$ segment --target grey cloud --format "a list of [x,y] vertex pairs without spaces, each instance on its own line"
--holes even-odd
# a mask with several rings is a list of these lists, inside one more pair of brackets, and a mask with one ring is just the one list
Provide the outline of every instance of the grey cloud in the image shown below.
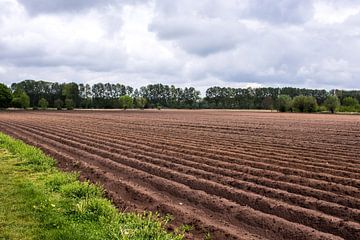
[[101,8],[110,6],[116,4],[134,4],[139,3],[146,2],[146,0],[18,0],[18,2],[22,4],[30,14],[52,13],[71,12],[75,12],[84,10],[96,7],[97,8]]
[[269,0],[253,0],[249,1],[249,5],[244,14],[247,17],[253,18],[260,19],[273,23],[279,23],[300,24],[310,20],[312,16],[314,11],[313,6],[313,1],[309,0],[303,0],[299,1],[293,0],[279,0],[275,1]]
[[93,7],[101,4],[107,1],[95,0],[55,0],[17,0],[32,14],[45,13],[49,13],[69,11],[77,11]]
[[155,32],[160,39],[169,40],[173,40],[183,49],[188,53],[203,56],[207,56],[216,53],[233,49],[242,39],[243,41],[245,35],[249,34],[246,28],[240,23],[227,22],[220,20],[208,20],[178,17],[173,19],[158,19],[149,26],[149,30]]

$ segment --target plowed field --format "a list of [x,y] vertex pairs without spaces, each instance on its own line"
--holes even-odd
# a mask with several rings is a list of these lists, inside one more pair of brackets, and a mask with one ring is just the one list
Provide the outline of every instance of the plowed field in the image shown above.
[[175,217],[175,224],[190,224],[195,226],[194,238],[209,231],[214,239],[360,239],[360,116],[268,113],[229,111],[84,111],[62,112],[0,112],[0,131],[38,147],[55,158],[62,169],[80,171],[82,176],[104,185],[108,194],[121,210],[150,210],[169,213]]

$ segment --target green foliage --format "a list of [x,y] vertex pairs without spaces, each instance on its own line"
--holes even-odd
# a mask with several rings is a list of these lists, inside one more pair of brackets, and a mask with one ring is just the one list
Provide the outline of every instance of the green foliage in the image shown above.
[[264,109],[274,109],[274,101],[272,97],[270,96],[266,96],[262,101],[261,107]]
[[48,105],[48,101],[44,98],[41,98],[39,101],[38,105],[39,105],[42,110],[43,110],[47,109]]
[[101,198],[96,198],[96,196],[90,196],[89,198],[81,199],[76,205],[75,211],[74,213],[77,220],[86,221],[105,221],[109,222],[110,220],[116,216],[116,210],[111,204],[108,200]]
[[342,99],[342,106],[340,106],[339,111],[342,112],[360,112],[360,106],[359,102],[356,98],[349,96]]
[[22,106],[21,99],[17,97],[16,97],[12,99],[11,106],[15,108],[22,108]]
[[16,156],[21,160],[22,160],[21,165],[26,166],[34,171],[47,171],[53,169],[55,165],[55,161],[51,158],[44,154],[40,149],[27,145],[20,141],[14,140],[8,136],[4,134],[0,133],[0,148],[6,149]]
[[22,95],[21,93],[20,99],[22,106],[22,108],[26,109],[30,107],[30,100],[29,96],[25,93],[23,93]]
[[125,95],[123,97],[122,95],[119,99],[120,107],[124,109],[125,110],[129,108],[132,108],[133,104],[133,98],[129,97],[131,96]]
[[293,100],[293,107],[295,111],[300,112],[307,112],[309,113],[318,111],[317,110],[317,103],[315,98],[311,96],[306,96],[300,95],[302,96],[296,96]]
[[30,99],[29,97],[24,90],[19,87],[17,87],[14,92],[13,95],[12,106],[16,108],[22,108],[26,109],[30,107]]
[[12,103],[13,107],[18,108],[22,108],[26,109],[29,108],[30,104],[30,100],[28,95],[24,92],[20,93],[20,94],[13,98]]
[[47,188],[48,188],[52,191],[56,192],[60,191],[60,188],[64,185],[70,184],[71,183],[76,182],[76,181],[78,177],[76,174],[70,174],[59,172],[53,174],[48,177],[46,183],[45,183]]
[[11,106],[12,98],[13,98],[11,90],[4,84],[0,83],[0,109],[5,109]]
[[101,188],[88,182],[82,182],[84,183],[77,182],[74,182],[63,185],[60,189],[60,191],[64,196],[74,198],[81,199],[88,198],[101,197],[103,194]]
[[[65,99],[71,99],[73,101],[72,104],[73,105],[72,108],[79,106],[80,103],[79,88],[78,84],[71,82],[73,83],[68,83],[64,84],[62,90],[62,94]],[[65,101],[65,106],[66,104],[66,100]],[[69,108],[68,110],[70,110]]]
[[320,112],[328,112],[329,111],[327,107],[323,105],[320,106],[319,105],[317,111]]
[[[329,91],[323,90],[287,87],[279,88],[268,87],[254,88],[241,88],[221,87],[215,86],[207,89],[205,98],[201,98],[199,91],[192,87],[178,88],[172,85],[152,84],[136,89],[119,83],[115,84],[109,83],[97,83],[92,86],[88,84],[62,83],[29,80],[25,80],[21,82],[12,84],[11,87],[14,98],[19,97],[21,92],[25,92],[30,97],[30,107],[36,107],[41,98],[47,99],[49,107],[57,107],[56,99],[64,100],[69,99],[73,99],[73,107],[92,108],[130,108],[127,104],[120,106],[119,96],[130,96],[133,100],[133,105],[138,108],[148,107],[153,108],[160,106],[167,108],[217,108],[240,109],[271,109],[275,107],[281,111],[288,111],[293,109],[285,107],[280,110],[278,104],[278,98],[282,95],[286,95],[292,98],[299,96],[310,96],[314,97],[319,105],[323,106],[326,100],[329,95],[337,95],[343,105],[339,110],[348,111],[355,111],[360,108],[356,101],[360,101],[360,91],[356,90],[333,90]],[[13,106],[22,107],[20,98],[13,101]],[[145,98],[147,103],[142,102]]]
[[330,97],[329,95],[324,103],[325,107],[326,105],[327,110],[331,112],[331,113],[335,113],[336,109],[340,106],[340,102],[337,96],[330,95]]
[[[168,233],[165,229],[169,219],[161,218],[156,214],[148,213],[143,214],[118,212],[111,202],[103,197],[103,190],[99,187],[86,182],[82,183],[77,180],[77,174],[59,172],[55,167],[54,160],[48,157],[38,149],[29,146],[19,141],[0,133],[0,184],[1,188],[0,195],[0,210],[8,214],[5,219],[0,218],[0,239],[76,239],[83,240],[87,239],[100,240],[115,239],[124,240],[139,239],[176,240],[183,239],[183,234]],[[9,152],[4,154],[4,148]],[[10,219],[11,224],[7,223]]]
[[356,107],[358,104],[359,106],[359,104],[358,100],[352,97],[347,97],[342,100],[342,105],[345,106],[352,107]]
[[136,107],[141,108],[139,109],[144,109],[146,104],[147,104],[147,99],[142,97],[139,97],[135,98]]
[[287,112],[291,110],[292,104],[292,100],[290,96],[286,95],[280,95],[278,98],[277,102],[276,106],[277,104],[277,110],[281,112]]
[[58,99],[54,101],[54,107],[58,110],[62,110],[63,105],[63,101],[60,99]]
[[67,110],[73,110],[74,108],[74,103],[72,99],[66,99],[65,102],[65,106]]
[[339,108],[339,112],[360,112],[360,105],[356,105],[358,106],[340,106]]

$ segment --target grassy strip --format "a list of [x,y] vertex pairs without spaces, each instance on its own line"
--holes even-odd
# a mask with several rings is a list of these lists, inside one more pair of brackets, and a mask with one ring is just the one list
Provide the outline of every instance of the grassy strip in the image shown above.
[[168,219],[159,217],[155,214],[149,213],[140,214],[132,213],[119,213],[109,200],[104,198],[102,188],[87,182],[80,182],[77,175],[73,173],[65,173],[56,169],[54,160],[46,155],[40,150],[25,144],[6,135],[0,133],[0,239],[158,239],[183,239],[184,232],[174,233],[168,233],[165,229]]

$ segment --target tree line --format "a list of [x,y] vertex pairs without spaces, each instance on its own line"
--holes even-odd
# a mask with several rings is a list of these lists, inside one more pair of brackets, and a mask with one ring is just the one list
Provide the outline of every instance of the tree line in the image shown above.
[[18,83],[13,83],[10,88],[3,84],[0,85],[0,108],[14,107],[19,108],[55,108],[60,109],[65,108],[69,109],[78,108],[90,109],[95,108],[105,109],[120,108],[183,108],[200,109],[207,108],[230,109],[276,109],[280,111],[314,112],[317,111],[360,111],[359,100],[360,102],[360,90],[333,90],[329,91],[325,90],[286,87],[280,88],[249,88],[211,87],[206,90],[205,97],[201,97],[200,92],[192,87],[178,88],[173,85],[153,84],[141,87],[138,89],[118,83],[99,83],[91,85],[87,84],[67,83],[63,83],[29,80],[25,80]]

